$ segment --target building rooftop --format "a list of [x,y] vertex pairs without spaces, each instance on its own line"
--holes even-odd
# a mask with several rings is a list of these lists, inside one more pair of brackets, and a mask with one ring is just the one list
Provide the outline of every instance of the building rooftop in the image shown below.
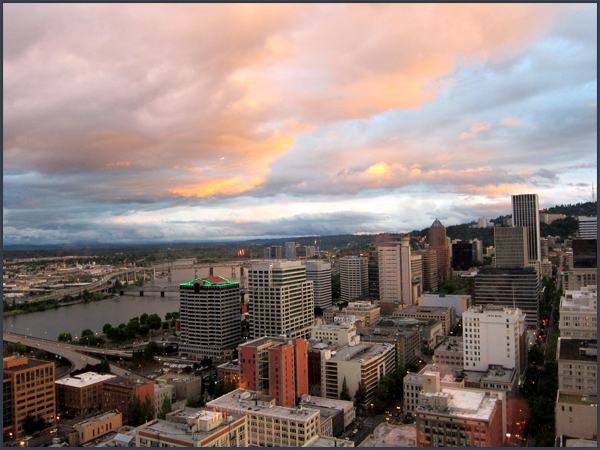
[[141,379],[137,379],[132,377],[116,377],[106,381],[104,386],[120,386],[130,388],[136,388],[152,382],[153,381],[142,381]]
[[330,361],[342,361],[365,362],[374,357],[389,349],[393,345],[389,344],[370,343],[366,342],[351,346],[346,346],[338,350],[336,354],[331,357]]
[[558,398],[558,402],[563,403],[567,403],[581,405],[597,405],[597,395],[588,395],[566,394],[560,391],[559,390]]
[[488,396],[483,392],[466,389],[459,389],[443,388],[441,392],[421,394],[420,398],[435,399],[436,397],[447,399],[447,407],[443,408],[435,408],[431,406],[424,406],[420,405],[416,408],[418,412],[433,413],[440,415],[445,415],[467,419],[489,420],[497,401],[496,398]]
[[260,395],[255,392],[244,389],[238,389],[207,403],[207,408],[217,409],[215,410],[224,409],[231,411],[235,411],[241,414],[254,414],[281,419],[291,419],[301,422],[307,422],[320,413],[317,409],[304,408],[300,409],[275,406],[261,402]]
[[302,403],[306,405],[315,406],[319,407],[339,410],[343,410],[349,407],[352,408],[354,404],[352,401],[348,401],[335,399],[320,397],[309,395],[311,396],[303,396]]
[[71,377],[64,378],[56,381],[55,383],[61,385],[78,388],[81,388],[116,378],[116,376],[108,374],[106,375],[102,375],[92,372],[89,372]]
[[418,374],[421,375],[425,374],[425,372],[429,372],[440,373],[440,382],[460,382],[464,378],[462,369],[455,368],[447,365],[428,364],[420,370]]
[[121,415],[122,413],[115,411],[111,411],[95,416],[94,416],[85,420],[73,425],[73,427],[85,427],[90,425],[94,423],[102,421],[118,415]]
[[239,285],[239,282],[232,282],[225,278],[220,276],[213,276],[215,277],[197,278],[194,280],[187,283],[180,284],[180,286],[192,286],[198,282],[203,286],[216,286],[235,285]]
[[339,439],[332,437],[326,436],[322,436],[318,435],[316,439],[310,441],[303,446],[310,447],[354,447],[354,442],[350,440],[345,440]]
[[597,340],[585,340],[560,337],[558,343],[558,348],[559,360],[571,360],[597,363]]
[[463,345],[463,337],[454,337],[450,336],[445,338],[436,348],[435,346],[435,351],[455,351],[462,352],[464,348]]
[[452,308],[455,308],[451,306],[426,306],[412,305],[405,308],[397,311],[398,314],[426,313],[449,313]]
[[499,366],[490,366],[488,370],[482,378],[481,381],[484,382],[488,382],[509,383],[513,380],[516,373],[515,369],[509,369]]
[[238,359],[234,359],[236,360],[229,361],[216,367],[219,369],[234,370],[239,370],[240,368]]
[[50,361],[44,361],[26,357],[22,356],[15,356],[11,356],[3,357],[3,369],[11,371],[12,370],[19,371],[24,370],[35,367],[51,364],[54,364]]
[[379,426],[378,426],[368,438],[360,444],[360,447],[417,447],[417,429],[415,424],[407,425],[391,425],[387,423],[383,423]]

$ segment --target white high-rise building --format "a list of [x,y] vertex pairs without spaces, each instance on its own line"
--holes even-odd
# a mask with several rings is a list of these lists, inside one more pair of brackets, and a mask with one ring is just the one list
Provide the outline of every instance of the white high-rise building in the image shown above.
[[537,194],[512,195],[512,218],[514,227],[527,227],[528,249],[528,256],[530,261],[541,261],[540,240],[539,207],[539,202]]
[[295,259],[296,257],[296,253],[295,242],[286,242],[285,245],[285,250],[286,258],[289,259]]
[[238,282],[232,282],[222,277],[199,278],[180,285],[181,340],[179,347],[181,354],[216,360],[229,358],[242,339],[240,324],[240,290]]
[[340,278],[341,300],[347,302],[359,298],[368,294],[368,259],[363,257],[355,256],[346,256],[340,259]]
[[587,217],[581,216],[577,219],[579,220],[578,229],[579,239],[597,239],[597,217]]
[[306,267],[299,261],[274,261],[254,264],[248,272],[248,283],[250,326],[250,338],[255,339],[266,336],[270,337],[284,335],[291,339],[298,337],[309,337],[314,318],[313,282],[306,279]]
[[332,304],[331,264],[323,261],[306,261],[306,273],[307,281],[313,281],[314,301],[314,306],[319,307],[323,309],[330,308]]
[[494,227],[495,267],[525,267],[529,265],[528,248],[527,231],[527,227]]
[[500,365],[508,369],[514,369],[520,374],[524,371],[526,364],[527,343],[525,321],[525,316],[519,308],[510,308],[501,306],[485,305],[478,305],[463,314],[464,370],[473,371],[487,371],[490,365]]
[[401,308],[413,304],[412,287],[411,259],[410,242],[408,237],[402,237],[400,242],[385,243],[377,246],[379,266],[379,281],[380,305],[387,303],[392,303]]

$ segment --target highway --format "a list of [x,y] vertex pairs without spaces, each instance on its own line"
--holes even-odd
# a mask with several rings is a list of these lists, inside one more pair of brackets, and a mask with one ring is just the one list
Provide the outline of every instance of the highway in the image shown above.
[[[84,348],[80,346],[54,341],[7,332],[3,332],[3,340],[9,342],[22,344],[33,349],[42,349],[46,351],[63,357],[72,363],[71,371],[76,370],[83,369],[86,364],[95,365],[100,363],[100,359],[85,355],[82,355],[79,351],[94,351],[115,356],[119,356],[123,354],[130,357],[131,353],[114,350],[107,350]],[[129,375],[130,371],[111,364],[111,370],[113,374],[121,376]],[[135,374],[137,378],[146,378]]]

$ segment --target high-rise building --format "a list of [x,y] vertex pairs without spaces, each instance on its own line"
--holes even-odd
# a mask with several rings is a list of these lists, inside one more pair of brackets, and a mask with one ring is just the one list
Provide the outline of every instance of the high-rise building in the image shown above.
[[573,239],[572,244],[573,251],[572,254],[572,267],[569,269],[576,269],[597,268],[597,239]]
[[473,308],[463,314],[464,369],[468,371],[487,371],[490,365],[498,365],[510,369],[516,369],[518,374],[524,373],[526,366],[526,356],[528,343],[525,325],[525,315],[517,308],[510,308],[501,306],[481,305]]
[[250,338],[255,339],[265,336],[279,336],[284,334],[289,338],[308,337],[314,318],[314,304],[313,283],[306,278],[306,267],[302,265],[300,261],[275,261],[253,264],[248,273],[250,328]]
[[379,290],[379,270],[378,253],[376,249],[372,249],[369,253],[368,264],[368,275],[369,289],[368,294],[373,300],[378,301],[380,297]]
[[480,269],[475,278],[475,305],[482,305],[489,304],[519,309],[526,314],[525,321],[527,327],[537,328],[539,319],[539,301],[540,293],[538,276],[533,267],[511,268],[499,268],[485,267]]
[[314,306],[324,309],[332,307],[332,303],[331,264],[323,261],[306,261],[306,275],[307,281],[313,281],[314,302]]
[[438,290],[437,265],[437,259],[436,252],[432,250],[427,250],[423,251],[419,251],[418,254],[420,254],[422,258],[423,278],[423,292],[434,292]]
[[368,263],[367,258],[356,256],[346,256],[340,259],[340,277],[341,299],[342,301],[349,302],[355,299],[368,295]]
[[379,267],[379,282],[380,304],[384,314],[390,314],[394,309],[401,308],[413,304],[413,279],[411,271],[411,256],[410,241],[408,237],[402,237],[400,242],[396,241],[377,244]]
[[591,286],[577,291],[567,291],[560,301],[560,321],[559,328],[561,337],[581,339],[597,339],[597,292],[596,287]]
[[296,251],[295,242],[286,242],[285,245],[285,250],[286,258],[289,259],[295,259],[296,257]]
[[9,416],[3,416],[3,434],[9,438],[15,438],[24,433],[24,423],[27,416],[41,417],[48,423],[56,423],[56,412],[55,383],[55,362],[42,361],[21,356],[9,356],[3,358],[3,412]]
[[429,245],[428,249],[436,252],[437,259],[438,281],[438,285],[451,278],[451,255],[447,237],[446,234],[446,229],[440,221],[436,219],[428,231],[428,239]]
[[589,217],[581,216],[578,218],[579,222],[578,227],[578,231],[579,239],[597,239],[597,217]]
[[540,241],[540,253],[542,260],[543,261],[548,259],[549,243],[547,238],[541,238]]
[[495,255],[495,267],[525,267],[529,265],[527,227],[494,227],[494,233]]
[[241,335],[240,314],[240,290],[238,282],[231,282],[223,277],[217,276],[197,279],[180,285],[181,340],[179,349],[182,354],[203,358],[209,358],[215,360],[231,359],[231,355],[242,339]]
[[539,207],[538,194],[522,194],[512,196],[512,215],[514,227],[527,227],[527,235],[528,255],[529,261],[541,261],[540,241]]
[[451,248],[452,254],[452,266],[453,270],[458,271],[466,271],[474,267],[476,259],[476,250],[474,245],[470,242],[461,240],[452,244]]
[[308,258],[314,257],[316,255],[315,246],[305,246],[305,257]]
[[422,295],[423,291],[423,263],[422,256],[418,254],[412,254],[410,258],[411,278],[412,285],[411,298],[411,304],[415,304],[418,302],[418,298]]

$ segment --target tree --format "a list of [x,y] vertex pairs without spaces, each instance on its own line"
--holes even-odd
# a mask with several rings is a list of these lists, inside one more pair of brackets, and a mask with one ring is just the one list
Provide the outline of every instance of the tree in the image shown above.
[[103,334],[108,335],[109,331],[112,329],[112,325],[108,323],[107,323],[103,326],[102,330]]
[[71,333],[61,333],[60,335],[59,333],[58,340],[60,342],[70,342],[72,341],[72,337]]
[[332,283],[331,281],[332,289],[332,298],[334,302],[340,298],[341,297],[341,293],[340,274],[335,274],[333,275],[332,276]]
[[27,352],[27,348],[25,345],[18,343],[11,343],[6,346],[3,351],[4,355],[8,356],[14,353],[18,353],[24,356]]
[[187,399],[186,403],[186,407],[195,408],[197,407],[197,402],[191,397]]
[[43,359],[46,357],[46,353],[45,351],[41,349],[37,349],[34,353],[33,356],[34,358],[39,359]]
[[149,316],[148,315],[147,324],[150,330],[159,330],[162,324],[162,321],[158,314],[153,314]]
[[343,400],[350,401],[351,399],[348,388],[346,378],[345,376],[343,381],[342,388],[342,389],[340,393],[340,399]]
[[171,412],[172,408],[171,400],[170,400],[169,396],[166,396],[162,404],[157,417],[164,420],[165,419],[167,414]]
[[355,406],[358,407],[364,404],[366,400],[367,392],[366,386],[364,382],[361,380],[358,385],[357,392],[356,390],[355,397]]
[[149,394],[146,392],[145,401],[141,404],[140,413],[140,425],[154,419],[154,409],[152,405],[152,401]]
[[214,378],[211,373],[208,381],[207,382],[206,390],[209,394],[212,398],[214,394],[216,389],[216,384]]
[[386,383],[380,383],[376,388],[373,402],[376,409],[382,409],[386,407],[389,403],[391,396],[389,391],[387,388]]
[[148,319],[148,315],[147,313],[143,313],[140,317],[139,321],[141,325],[147,324],[146,323]]
[[224,380],[221,380],[217,382],[214,392],[214,398],[217,398],[222,396],[226,394],[226,389]]
[[106,358],[103,358],[99,365],[99,369],[98,373],[103,374],[109,374],[113,373],[111,371],[110,365],[107,360]]

